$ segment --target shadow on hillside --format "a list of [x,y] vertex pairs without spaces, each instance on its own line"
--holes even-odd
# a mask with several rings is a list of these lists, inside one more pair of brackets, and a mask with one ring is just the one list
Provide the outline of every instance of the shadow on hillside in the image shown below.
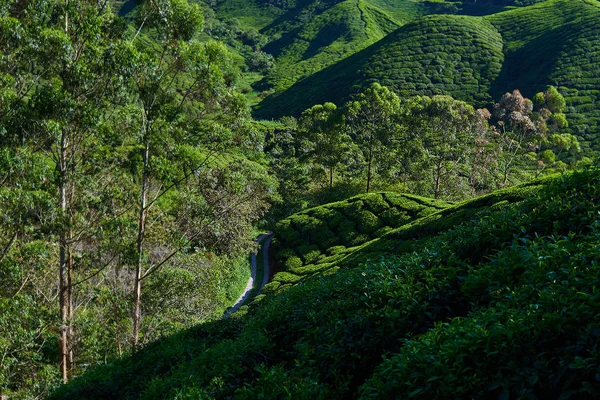
[[149,382],[156,378],[164,378],[176,370],[175,366],[189,361],[203,353],[205,349],[222,341],[236,338],[241,328],[240,320],[230,319],[207,322],[163,338],[149,344],[136,353],[97,367],[87,371],[83,376],[75,379],[67,385],[59,387],[48,399],[132,399],[144,392]]
[[268,96],[252,111],[255,118],[267,119],[278,118],[282,116],[298,116],[305,110],[313,105],[328,102],[332,102],[339,105],[348,100],[351,94],[358,92],[366,83],[360,74],[360,70],[370,57],[396,39],[410,24],[407,24],[391,33],[383,39],[364,49],[299,81],[280,94]]
[[558,59],[568,40],[570,25],[563,25],[539,36],[514,51],[507,52],[498,78],[491,84],[491,94],[493,99],[497,100],[505,93],[517,89],[521,91],[524,96],[531,97],[537,92],[545,90],[548,85],[556,85],[556,82],[551,82],[550,77],[556,66]]

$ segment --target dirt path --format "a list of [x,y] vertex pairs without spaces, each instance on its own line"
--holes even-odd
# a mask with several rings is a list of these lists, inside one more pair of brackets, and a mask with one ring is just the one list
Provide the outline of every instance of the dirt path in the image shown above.
[[[253,288],[254,287],[257,273],[257,255],[253,252],[250,256],[251,271],[251,275],[243,292],[231,308],[224,314],[223,319],[228,318],[233,313],[238,310],[240,306],[244,304],[248,299]],[[257,244],[266,238],[261,250],[263,254],[263,266],[264,270],[263,279],[258,288],[256,295],[260,294],[263,287],[268,281],[269,277],[269,249],[273,236],[272,232],[268,232],[260,235],[256,240]]]

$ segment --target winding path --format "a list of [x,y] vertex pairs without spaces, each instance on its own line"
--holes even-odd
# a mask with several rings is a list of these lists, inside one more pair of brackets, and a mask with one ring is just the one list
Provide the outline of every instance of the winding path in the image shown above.
[[[253,252],[250,256],[251,271],[251,275],[249,278],[245,289],[232,307],[224,314],[223,319],[227,318],[249,300],[250,294],[255,285],[255,283],[257,272],[257,254]],[[260,294],[260,292],[269,279],[269,249],[273,236],[272,232],[268,232],[260,235],[256,240],[257,244],[265,239],[261,250],[263,254],[263,269],[264,267],[263,279],[258,288],[256,295]]]

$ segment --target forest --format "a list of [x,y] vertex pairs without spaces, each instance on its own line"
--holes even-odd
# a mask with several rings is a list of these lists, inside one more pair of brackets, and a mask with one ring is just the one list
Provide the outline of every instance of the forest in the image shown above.
[[[597,105],[600,3],[594,0],[542,0],[538,1],[234,0],[212,1],[0,0],[0,397],[4,399],[265,398],[595,398],[600,392],[596,316],[598,269],[600,109]],[[258,252],[272,266],[268,284],[230,317],[222,318],[246,287],[250,273],[249,254]],[[274,233],[270,255],[261,251],[255,237],[270,230]],[[535,59],[554,44],[550,62]]]

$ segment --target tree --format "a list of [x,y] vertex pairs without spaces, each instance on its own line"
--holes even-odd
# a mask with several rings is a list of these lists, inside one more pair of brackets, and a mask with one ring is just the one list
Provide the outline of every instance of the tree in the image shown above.
[[[146,46],[141,48],[134,74],[133,98],[140,114],[136,139],[140,153],[137,181],[139,185],[137,231],[135,242],[136,263],[133,290],[132,331],[131,342],[134,347],[138,345],[142,318],[142,284],[145,279],[164,265],[198,236],[200,232],[184,237],[152,236],[160,239],[148,243],[148,215],[162,198],[193,175],[211,167],[220,151],[230,145],[244,146],[246,139],[233,133],[231,129],[244,133],[243,122],[248,113],[244,98],[234,91],[234,86],[236,71],[229,53],[223,44],[215,42],[201,43],[191,39],[202,24],[202,13],[196,5],[189,5],[185,0],[172,0],[162,3],[148,2],[144,3],[140,12],[140,26],[155,28],[163,42],[161,46],[156,47]],[[204,146],[205,150],[200,152],[187,152],[192,158],[180,159],[181,142]],[[150,258],[151,248],[162,247],[168,250],[163,257]],[[216,113],[225,117],[226,121],[215,119]]]
[[362,151],[367,164],[367,174],[366,192],[370,191],[374,172],[377,168],[376,161],[383,161],[392,156],[394,150],[398,148],[404,131],[400,123],[401,114],[403,110],[399,97],[388,88],[375,83],[358,95],[356,100],[348,102],[344,107],[352,138]]
[[533,101],[523,97],[519,90],[515,90],[511,93],[507,93],[502,96],[499,102],[494,105],[494,115],[497,120],[499,146],[501,151],[500,156],[502,179],[501,185],[506,186],[514,164],[518,157],[528,146],[536,143],[539,139],[539,132],[535,123],[531,120],[533,109]]
[[[79,190],[86,189],[84,174],[94,174],[96,169],[88,163],[90,155],[99,143],[95,135],[97,126],[111,97],[119,91],[122,61],[128,52],[128,44],[124,42],[122,29],[107,4],[84,0],[75,0],[54,5],[60,18],[56,19],[35,16],[40,19],[33,22],[32,31],[36,36],[30,38],[32,50],[24,53],[30,58],[26,61],[36,66],[32,71],[36,78],[30,91],[20,124],[23,142],[27,141],[43,151],[44,155],[56,166],[53,180],[57,193],[57,220],[56,225],[59,253],[58,262],[60,323],[59,332],[61,376],[64,382],[71,377],[74,363],[73,356],[74,285],[73,276],[76,259],[76,244],[89,239],[93,224],[99,219],[88,214],[94,207],[80,208]],[[42,4],[32,2],[26,6],[29,12],[36,12]]]
[[472,106],[464,102],[456,100],[449,96],[437,96],[430,97],[416,97],[409,100],[408,105],[408,120],[409,128],[418,139],[425,154],[425,167],[431,168],[431,192],[436,199],[444,195],[448,197],[464,197],[464,189],[460,189],[468,182],[471,158],[479,126],[484,123]]
[[329,176],[329,188],[333,188],[334,174],[335,170],[347,159],[351,157],[356,147],[351,138],[347,133],[343,114],[337,108],[334,103],[326,103],[322,105],[316,105],[303,112],[299,122],[299,129],[301,143],[300,148],[305,154],[317,164],[328,170]]
[[[555,159],[546,152],[542,158],[541,154],[546,150],[551,150],[555,147],[560,148],[562,143],[568,143],[572,139],[566,136],[561,140],[556,134],[562,129],[568,126],[566,118],[563,113],[566,103],[556,88],[550,87],[544,92],[537,93],[534,97],[534,101],[524,98],[518,90],[503,95],[499,103],[494,105],[494,115],[497,120],[501,167],[503,178],[501,184],[503,186],[507,185],[509,176],[515,163],[519,161],[523,163],[531,159],[535,165],[535,175],[537,176],[545,169],[548,162]],[[567,146],[576,150],[578,146]],[[550,140],[554,141],[556,145],[552,144]]]

